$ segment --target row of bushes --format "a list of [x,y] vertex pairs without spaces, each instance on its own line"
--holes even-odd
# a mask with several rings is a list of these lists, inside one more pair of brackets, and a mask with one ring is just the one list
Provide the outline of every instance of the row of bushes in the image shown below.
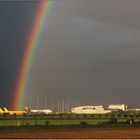
[[[131,118],[124,122],[118,122],[118,119],[114,117],[110,117],[109,121],[101,122],[99,122],[99,125],[112,124],[140,124],[140,121],[134,122],[133,118],[132,120]],[[91,125],[89,124],[87,124],[89,123],[85,121],[80,121],[79,125],[83,126],[87,125]],[[50,125],[50,122],[49,121],[45,121],[44,124],[46,126]],[[25,125],[28,126],[30,125],[28,121]],[[35,122],[35,125],[37,125],[37,122]]]
[[[61,117],[60,118],[64,117],[69,118],[82,118],[80,117],[89,118],[93,118],[108,117],[117,117],[118,118],[123,117],[127,118],[125,117],[140,117],[140,114],[122,114],[118,113],[120,114],[116,113],[113,113],[109,114],[56,114],[42,115],[29,115],[25,114],[21,117],[26,117],[24,118],[29,117],[55,117],[53,118],[57,117]],[[10,116],[7,114],[3,114],[5,115],[1,115],[0,118],[11,117],[11,118],[14,117],[20,117],[16,115]]]

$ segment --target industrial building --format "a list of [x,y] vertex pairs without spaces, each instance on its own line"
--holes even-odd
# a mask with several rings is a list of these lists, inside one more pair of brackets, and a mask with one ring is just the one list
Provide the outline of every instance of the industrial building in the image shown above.
[[108,109],[113,110],[119,110],[126,111],[127,107],[127,105],[123,104],[110,104],[108,108]]
[[102,105],[98,106],[85,106],[75,107],[71,109],[71,112],[77,114],[104,114],[111,113],[111,110],[107,109]]

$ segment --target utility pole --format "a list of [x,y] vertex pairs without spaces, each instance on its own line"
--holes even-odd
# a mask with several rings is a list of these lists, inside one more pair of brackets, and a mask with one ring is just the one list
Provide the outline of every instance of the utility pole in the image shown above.
[[78,104],[80,107],[80,102]]
[[53,99],[51,102],[51,110],[53,110]]
[[71,108],[73,108],[73,102],[71,102]]
[[39,110],[39,96],[37,96],[37,110]]
[[64,106],[65,104],[65,114],[67,111],[67,103],[66,100]]
[[58,102],[57,100],[57,112],[60,112],[59,100]]
[[68,100],[67,106],[67,110],[69,113],[70,108],[69,110],[70,105],[69,107],[69,102]]
[[62,113],[64,113],[64,101],[62,101]]
[[45,95],[45,110],[47,108],[47,104],[46,97]]
[[31,103],[32,105],[31,99],[32,99],[30,95],[30,97],[29,106],[31,110]]
[[61,100],[59,106],[60,108],[60,112],[62,112],[62,107]]

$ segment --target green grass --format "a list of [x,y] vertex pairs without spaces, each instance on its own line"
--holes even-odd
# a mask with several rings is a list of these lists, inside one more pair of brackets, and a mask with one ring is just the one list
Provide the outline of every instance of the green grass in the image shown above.
[[[107,124],[108,121],[111,116],[103,115],[80,115],[70,114],[72,115],[64,114],[66,115],[62,114],[64,115],[56,115],[50,116],[52,115],[40,116],[28,116],[24,117],[20,116],[15,117],[11,116],[3,117],[5,116],[0,116],[0,126],[11,126],[26,125],[24,126],[30,125],[28,126],[42,125],[44,126],[46,121],[50,122],[49,123],[49,125],[79,125],[81,121],[83,121],[90,125],[100,125]],[[120,116],[122,117],[117,117],[119,123],[126,123],[129,118],[130,120],[130,117],[126,117]],[[140,122],[140,117],[135,117],[133,118],[135,123]]]
[[49,121],[49,124],[52,125],[79,125],[81,121],[84,121],[91,125],[99,124],[100,123],[109,121],[106,119],[102,119],[99,121],[100,120],[96,120],[92,119],[94,120],[88,119],[90,120],[86,119],[81,119],[83,120],[79,119],[73,119],[75,120],[69,119],[70,120],[66,119],[60,119],[58,120],[54,119],[54,120],[52,119],[48,120],[50,119],[45,119],[41,118],[43,119],[25,119],[24,121],[22,120],[18,120],[20,119],[16,120],[17,119],[10,120],[0,120],[0,126],[17,126],[18,124],[23,125],[23,124],[25,125],[29,124],[30,125],[36,125],[34,124],[41,125],[45,125],[45,122],[48,121]]

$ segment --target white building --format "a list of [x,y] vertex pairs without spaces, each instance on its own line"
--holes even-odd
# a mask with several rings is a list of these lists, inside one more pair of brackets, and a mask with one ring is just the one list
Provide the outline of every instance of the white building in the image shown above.
[[108,110],[103,107],[105,106],[100,105],[102,106],[85,106],[75,107],[71,109],[71,112],[77,114],[104,114],[111,113],[111,110]]
[[140,112],[140,108],[128,108],[127,111]]
[[123,104],[110,104],[108,108],[112,110],[121,110],[125,111],[127,109],[127,105]]

